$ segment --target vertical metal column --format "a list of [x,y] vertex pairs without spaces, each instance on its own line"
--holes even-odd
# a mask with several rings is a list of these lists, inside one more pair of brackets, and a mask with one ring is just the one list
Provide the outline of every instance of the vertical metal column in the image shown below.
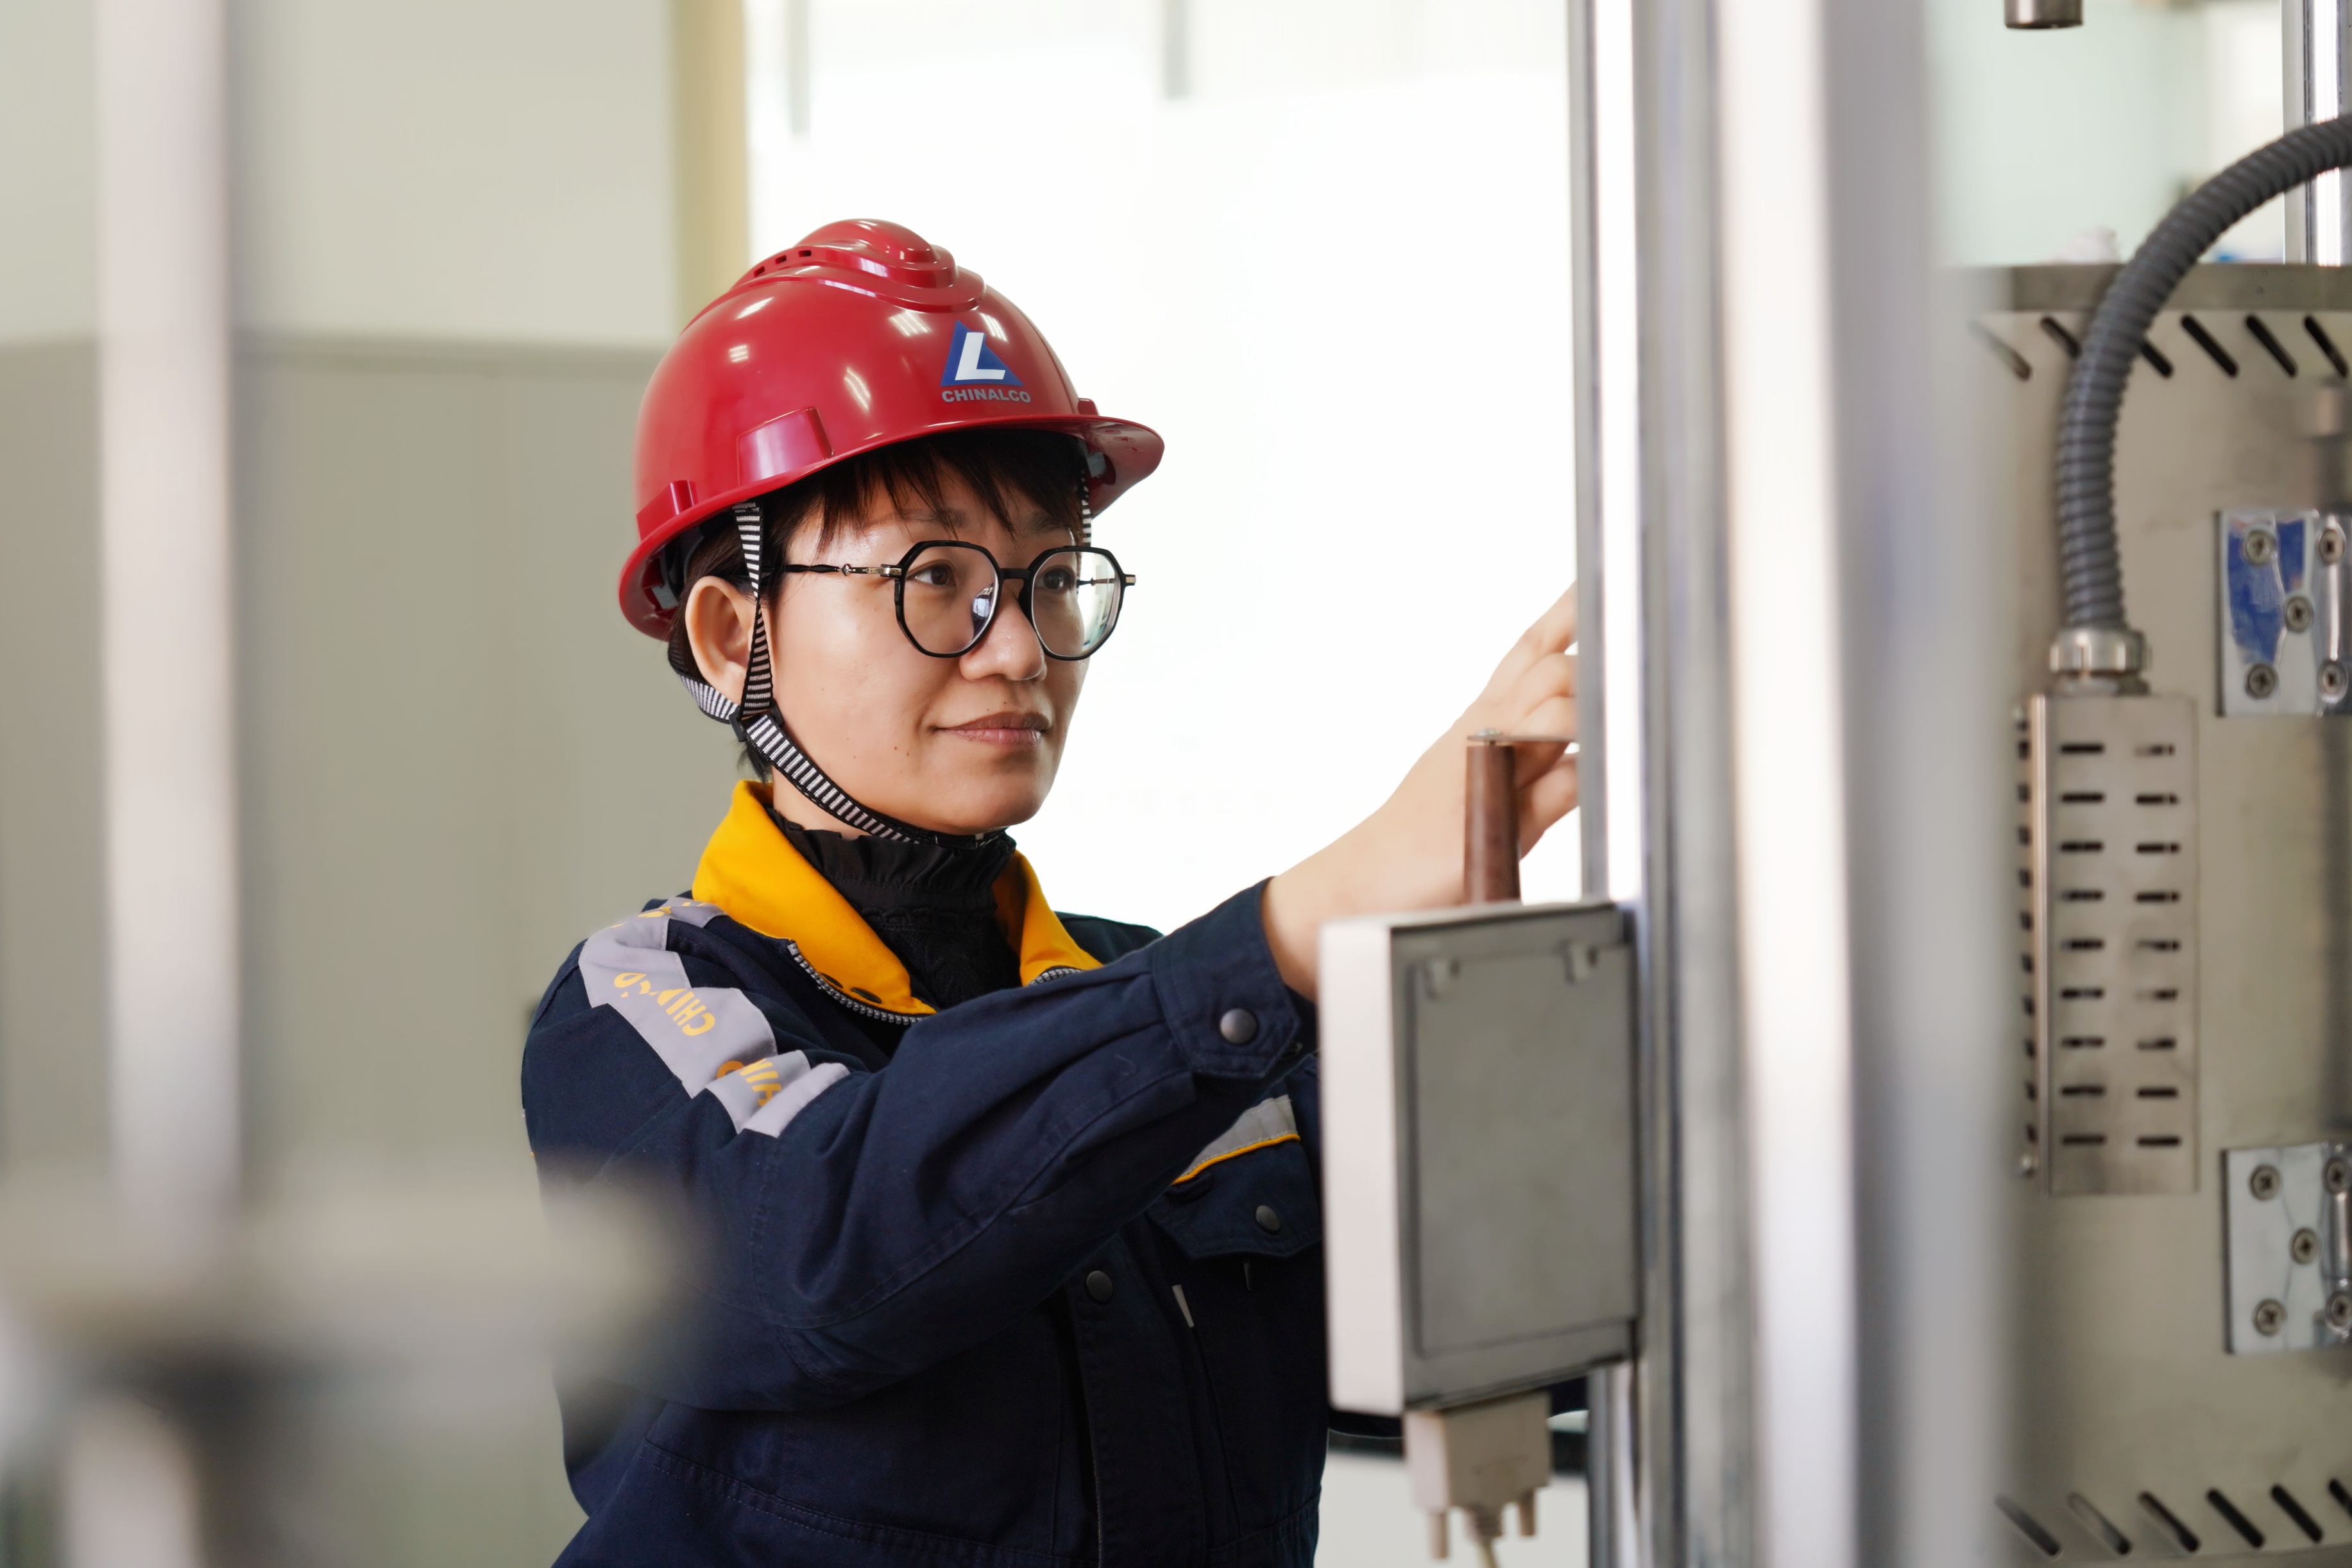
[[[1632,7],[1628,0],[1568,0],[1570,287],[1573,338],[1575,489],[1579,607],[1580,774],[1583,896],[1592,900],[1638,900],[1642,880],[1640,772],[1639,631],[1642,575],[1639,560],[1637,260],[1633,230]],[[1605,1365],[1588,1376],[1587,1483],[1590,1568],[1634,1568],[1645,1559],[1638,1500],[1637,1363]]]
[[1635,907],[1645,970],[1645,1286],[1643,1352],[1634,1369],[1595,1378],[1592,1416],[1593,1562],[1600,1568],[1973,1562],[1980,1552],[2000,1380],[2000,1131],[2004,1099],[2000,650],[2008,647],[1997,548],[1981,531],[1948,525],[1956,411],[1938,403],[1921,8],[1862,0],[1761,0],[1735,16],[1715,0],[1585,0],[1576,22],[1578,259],[1597,279],[1578,320],[1598,384],[1596,428],[1579,427],[1586,647],[1589,890]]
[[1934,323],[1960,321],[1934,256],[1927,5],[1872,0],[1819,0],[1827,204],[1827,244],[1845,716],[1846,854],[1853,1031],[1858,1562],[1948,1568],[1990,1560],[1989,1534],[2007,1529],[1987,1506],[2001,1436],[2010,1237],[2006,1227],[2017,1054],[2010,655],[2019,611],[2008,535],[1969,505],[1969,485],[2011,483],[1999,463],[1972,459],[1963,437],[1972,425],[1955,357],[1982,347]]
[[1644,1268],[1643,1346],[1633,1365],[1605,1369],[1591,1381],[1590,1491],[1594,1568],[1753,1563],[1751,1419],[1747,1349],[1750,1337],[1738,994],[1725,554],[1719,450],[1711,0],[1583,0],[1571,9],[1574,202],[1580,407],[1578,435],[1586,891],[1632,908],[1643,965],[1644,1022],[1641,1079]]
[[1647,0],[1633,8],[1633,237],[1638,252],[1643,833],[1642,903],[1649,1037],[1647,1172],[1654,1198],[1647,1229],[1644,1342],[1636,1392],[1642,1524],[1651,1564],[1748,1565],[1754,1557],[1754,1436],[1749,1355],[1753,1331],[1743,1100],[1727,560],[1722,452],[1717,154],[1716,8],[1711,0]]
[[1854,1568],[1855,1542],[1855,1248],[1845,747],[1837,485],[1823,20],[1820,0],[1742,0],[1717,11],[1718,167],[1725,524],[1727,550],[1742,1055],[1751,1260],[1756,1560],[1777,1568]]
[[225,0],[101,0],[97,6],[101,400],[101,580],[110,987],[110,1083],[113,1164],[127,1202],[192,1223],[218,1215],[236,1191],[239,1158],[239,952],[231,496],[230,264]]
[[[2352,110],[2352,50],[2347,50],[2352,37],[2352,5],[2346,0],[2284,0],[2284,130],[2338,117]],[[2342,170],[2321,174],[2286,197],[2286,260],[2339,267],[2352,261],[2352,195]]]

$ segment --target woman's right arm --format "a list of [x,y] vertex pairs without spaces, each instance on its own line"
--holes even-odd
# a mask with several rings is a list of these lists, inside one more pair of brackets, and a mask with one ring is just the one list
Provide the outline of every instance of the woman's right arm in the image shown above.
[[[834,1050],[719,932],[673,920],[665,939],[706,1016],[676,1000],[632,1018],[588,992],[593,963],[561,980],[525,1047],[523,1095],[533,1150],[549,1179],[645,1185],[675,1197],[703,1226],[696,1298],[636,1382],[656,1396],[712,1408],[824,1408],[892,1384],[992,1336],[1099,1256],[1108,1237],[1160,1195],[1196,1154],[1296,1068],[1312,1047],[1310,1012],[1286,987],[1265,944],[1255,889],[1110,966],[983,997],[913,1026],[881,1072]],[[724,1075],[694,1083],[686,1045],[662,1036],[679,1014],[731,1027],[765,1028],[778,1091],[756,1106]]]

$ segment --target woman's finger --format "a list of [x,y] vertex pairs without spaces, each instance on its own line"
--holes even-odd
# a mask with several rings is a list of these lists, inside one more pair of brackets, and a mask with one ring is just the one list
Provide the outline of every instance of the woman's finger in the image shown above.
[[1527,635],[1540,652],[1552,653],[1562,651],[1574,643],[1576,634],[1578,609],[1576,587],[1572,583],[1529,629]]
[[1551,702],[1573,699],[1576,691],[1576,659],[1564,653],[1551,653],[1534,661],[1524,668],[1494,709],[1497,727],[1513,733],[1556,733],[1540,727],[1533,717]]
[[1520,791],[1520,840],[1522,855],[1533,847],[1542,836],[1579,804],[1580,782],[1575,757],[1570,757]]
[[1480,696],[1482,703],[1507,691],[1528,668],[1550,654],[1559,654],[1574,642],[1576,631],[1576,593],[1573,585],[1524,632],[1498,663]]

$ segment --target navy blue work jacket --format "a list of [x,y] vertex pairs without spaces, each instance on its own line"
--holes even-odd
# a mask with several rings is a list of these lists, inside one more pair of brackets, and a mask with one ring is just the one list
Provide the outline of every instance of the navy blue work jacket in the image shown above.
[[1015,1568],[1303,1565],[1312,1562],[1328,1423],[1312,1009],[1278,978],[1252,889],[1172,933],[1054,914],[1017,856],[996,893],[1024,984],[935,1014],[912,996],[902,965],[777,831],[756,788],[744,785],[698,871],[693,891],[589,939],[562,965],[532,1021],[521,1076],[528,1131],[546,1184],[647,1184],[678,1196],[705,1232],[688,1303],[628,1387],[592,1386],[565,1395],[566,1462],[586,1520],[563,1564]]

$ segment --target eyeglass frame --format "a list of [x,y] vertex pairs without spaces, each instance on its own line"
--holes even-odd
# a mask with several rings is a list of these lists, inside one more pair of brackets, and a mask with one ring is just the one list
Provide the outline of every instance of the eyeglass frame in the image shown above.
[[[784,562],[782,573],[877,576],[893,580],[896,617],[908,642],[927,657],[959,660],[979,647],[992,629],[1004,604],[1002,591],[1007,578],[1020,580],[1019,606],[1046,658],[1064,662],[1080,662],[1098,653],[1115,631],[1124,606],[1124,592],[1137,584],[1135,574],[1126,573],[1111,551],[1089,544],[1061,544],[1041,551],[1025,568],[1006,568],[983,546],[966,541],[937,539],[916,542],[896,563],[879,566]],[[988,619],[964,647],[953,653],[935,653],[922,645],[907,623],[904,596],[908,570],[923,552],[940,545],[974,552],[989,562],[998,580]],[[1109,563],[1122,591],[1109,626],[1091,649],[1077,655],[1059,655],[1047,647],[1036,627],[1034,607],[1034,576],[1047,558],[1065,552],[1101,553]]]

